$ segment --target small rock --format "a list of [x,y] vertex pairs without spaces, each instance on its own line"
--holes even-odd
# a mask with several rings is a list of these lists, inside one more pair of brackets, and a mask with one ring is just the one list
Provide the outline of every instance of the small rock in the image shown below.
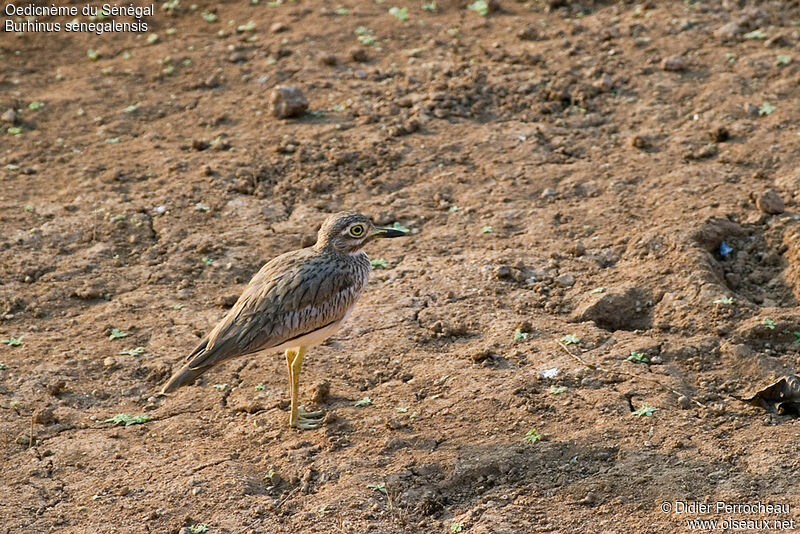
[[270,26],[269,31],[272,33],[279,33],[284,32],[289,30],[289,27],[285,24],[281,22],[275,22]]
[[570,287],[574,285],[575,281],[574,277],[570,273],[562,274],[555,278],[555,282],[559,285],[563,287]]
[[114,367],[115,366],[117,362],[116,361],[113,357],[106,357],[103,361],[103,365],[108,368]]
[[366,52],[361,48],[352,48],[349,53],[351,60],[355,62],[363,63],[368,61],[369,57]]
[[66,385],[65,381],[61,380],[53,383],[48,383],[46,387],[47,390],[50,395],[54,396],[58,395],[65,390]]
[[34,423],[45,425],[52,423],[55,419],[54,415],[55,405],[50,405],[45,408],[35,411],[33,415],[33,419]]
[[767,39],[766,39],[764,43],[766,47],[792,47],[792,42],[786,35],[782,34],[777,34]]
[[690,407],[691,403],[690,399],[686,396],[681,395],[678,399],[678,404],[681,409],[687,409]]
[[229,308],[233,306],[237,301],[239,296],[236,294],[229,294],[220,296],[216,300],[216,304],[221,307],[225,308]]
[[479,363],[491,357],[492,357],[492,352],[487,349],[480,349],[471,354],[470,357],[473,363]]
[[535,41],[539,39],[539,33],[536,27],[532,25],[528,25],[517,33],[517,37],[521,40],[526,41]]
[[723,126],[719,126],[714,128],[708,132],[709,137],[713,143],[717,143],[724,142],[730,139],[730,133],[728,129]]
[[649,327],[650,321],[649,314],[646,304],[652,298],[646,290],[635,288],[627,288],[624,292],[614,291],[602,294],[590,294],[578,305],[571,319],[577,322],[592,321],[599,327],[609,331],[645,329]]
[[223,78],[222,69],[218,69],[206,79],[203,84],[206,87],[211,89],[215,88],[219,86],[223,83]]
[[784,212],[785,207],[782,198],[773,190],[769,190],[762,193],[756,197],[756,205],[758,209],[767,214],[779,214]]
[[604,73],[601,78],[593,83],[593,86],[598,89],[602,92],[608,92],[614,88],[614,83],[612,78],[608,73]]
[[667,57],[662,60],[661,65],[662,70],[676,72],[685,70],[687,67],[687,63],[684,57],[679,55],[676,55]]
[[302,115],[308,108],[309,102],[303,93],[299,88],[292,86],[276,86],[273,90],[270,101],[273,115],[278,118],[283,119]]
[[646,149],[650,147],[650,142],[645,136],[639,135],[630,136],[629,143],[633,147],[642,150]]
[[16,124],[18,117],[16,111],[13,109],[9,109],[4,112],[0,118],[5,122],[11,124]]
[[501,265],[496,268],[494,273],[496,278],[501,280],[505,280],[513,278],[513,274],[512,270],[509,266],[505,265]]
[[746,112],[748,116],[753,117],[758,117],[759,115],[759,107],[751,103],[748,103],[744,104],[745,113]]
[[339,58],[334,54],[324,54],[320,57],[320,61],[323,65],[330,66],[336,66],[339,62]]
[[326,380],[312,385],[310,397],[312,402],[318,405],[324,404],[328,398],[330,393],[330,382]]
[[738,41],[743,31],[742,26],[736,22],[729,22],[714,31],[713,35],[715,37],[723,42]]
[[551,198],[556,196],[556,192],[553,188],[547,188],[542,191],[540,198],[545,199]]

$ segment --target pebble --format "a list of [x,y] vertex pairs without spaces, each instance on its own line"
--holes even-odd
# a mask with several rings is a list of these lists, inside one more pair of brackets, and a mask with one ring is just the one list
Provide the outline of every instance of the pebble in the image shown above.
[[4,112],[0,118],[5,122],[11,124],[16,124],[18,117],[16,111],[12,109],[8,109],[8,110]]
[[748,103],[744,104],[745,113],[746,112],[748,116],[753,117],[758,117],[759,115],[759,107],[751,103]]
[[270,26],[269,31],[272,33],[279,33],[283,32],[288,31],[289,27],[285,24],[281,22],[275,22]]
[[555,278],[555,282],[559,285],[563,287],[571,287],[575,282],[575,277],[568,273],[564,273],[566,274],[562,274]]
[[352,61],[361,63],[368,62],[369,58],[366,52],[361,48],[354,48],[350,50],[349,54]]
[[736,22],[729,22],[714,31],[713,36],[724,42],[731,41],[736,41],[743,32],[741,25]]
[[551,198],[556,196],[556,191],[551,188],[547,188],[542,191],[542,192],[540,196],[541,198],[546,199]]
[[495,277],[502,280],[509,279],[513,277],[513,273],[510,267],[506,265],[499,265],[495,270]]
[[662,70],[667,71],[671,71],[676,72],[685,70],[687,67],[687,63],[684,57],[679,55],[676,55],[667,57],[662,60],[661,65]]
[[308,108],[309,102],[302,90],[294,86],[281,86],[274,87],[270,101],[273,115],[278,118],[283,119],[302,115]]
[[687,409],[690,407],[691,403],[690,399],[686,396],[681,395],[678,399],[678,404],[681,409]]
[[769,190],[762,193],[756,197],[756,205],[758,209],[767,214],[779,214],[784,212],[785,208],[783,199],[773,190]]

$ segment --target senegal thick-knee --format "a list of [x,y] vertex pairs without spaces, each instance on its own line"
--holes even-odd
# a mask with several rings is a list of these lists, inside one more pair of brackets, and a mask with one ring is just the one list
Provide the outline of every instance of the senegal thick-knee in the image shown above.
[[350,313],[367,283],[371,265],[363,247],[373,239],[404,236],[405,232],[397,229],[375,227],[367,216],[353,212],[343,212],[329,216],[321,226],[315,246],[286,253],[271,260],[253,277],[236,303],[221,321],[210,331],[187,357],[187,363],[174,374],[163,388],[161,393],[168,393],[191,382],[213,366],[227,360],[264,351],[274,352],[285,351],[288,371],[291,403],[290,426],[302,429],[316,429],[322,422],[323,412],[306,412],[298,403],[302,362],[308,349],[320,343],[337,331]]

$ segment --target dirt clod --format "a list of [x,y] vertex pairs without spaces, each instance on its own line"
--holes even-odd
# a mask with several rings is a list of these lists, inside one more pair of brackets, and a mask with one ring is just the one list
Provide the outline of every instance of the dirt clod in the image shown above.
[[294,117],[301,115],[308,109],[309,103],[302,90],[297,87],[291,86],[276,86],[273,90],[270,102],[272,110],[272,114],[276,117],[282,119]]
[[784,212],[785,208],[784,201],[776,191],[772,190],[768,190],[756,195],[756,205],[758,209],[767,214],[779,214]]

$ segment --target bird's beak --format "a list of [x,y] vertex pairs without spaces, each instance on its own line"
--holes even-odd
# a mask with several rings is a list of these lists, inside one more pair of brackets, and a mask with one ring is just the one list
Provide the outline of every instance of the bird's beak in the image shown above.
[[376,238],[391,238],[400,237],[408,235],[408,232],[406,231],[394,228],[379,228],[375,228],[373,236]]

